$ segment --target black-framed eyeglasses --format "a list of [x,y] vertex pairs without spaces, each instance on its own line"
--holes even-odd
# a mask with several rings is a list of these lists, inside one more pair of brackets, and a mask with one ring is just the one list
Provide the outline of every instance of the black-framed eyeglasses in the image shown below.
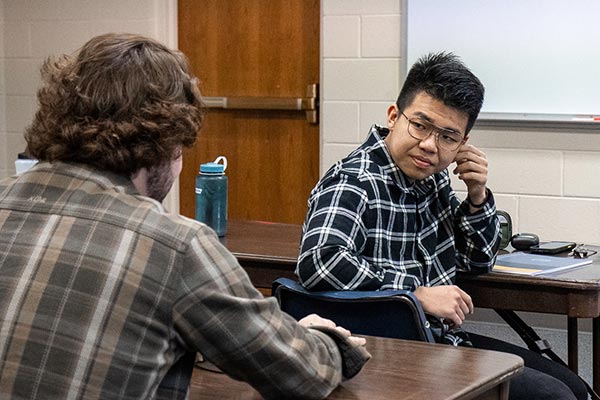
[[444,150],[453,151],[459,148],[465,141],[463,134],[455,131],[440,127],[419,118],[408,118],[402,111],[401,114],[408,120],[408,128],[407,130],[410,136],[420,141],[424,140],[434,133],[437,145]]
[[572,255],[574,258],[581,259],[590,257],[598,253],[596,252],[598,251],[587,248],[586,248],[584,244],[579,244],[576,248],[572,250]]

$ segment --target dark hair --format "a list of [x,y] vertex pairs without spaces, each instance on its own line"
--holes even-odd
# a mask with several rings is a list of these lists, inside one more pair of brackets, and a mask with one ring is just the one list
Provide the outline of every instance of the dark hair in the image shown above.
[[420,92],[424,92],[441,101],[446,105],[468,114],[467,134],[473,126],[483,104],[484,92],[484,87],[480,81],[460,60],[455,54],[444,52],[439,53],[431,53],[422,57],[413,65],[408,73],[403,86],[396,102],[398,108],[401,112],[412,103],[416,95]]
[[66,55],[47,59],[41,69],[43,85],[38,92],[39,107],[32,124],[26,131],[25,136],[30,154],[39,160],[83,163],[121,174],[130,175],[142,168],[164,164],[176,157],[178,147],[192,147],[203,120],[203,112],[196,78],[191,75],[186,57],[178,51],[172,50],[152,39],[130,34],[105,34],[94,38],[87,42],[74,57]]

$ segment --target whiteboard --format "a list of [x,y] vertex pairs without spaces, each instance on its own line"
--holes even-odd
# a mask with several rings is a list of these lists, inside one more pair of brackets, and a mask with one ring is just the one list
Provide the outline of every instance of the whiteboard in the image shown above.
[[486,89],[485,98],[481,116],[496,119],[521,119],[592,121],[600,122],[600,75],[600,0],[409,0],[407,18],[407,64],[408,68],[421,56],[430,52],[451,51],[458,55],[473,72],[480,78]]

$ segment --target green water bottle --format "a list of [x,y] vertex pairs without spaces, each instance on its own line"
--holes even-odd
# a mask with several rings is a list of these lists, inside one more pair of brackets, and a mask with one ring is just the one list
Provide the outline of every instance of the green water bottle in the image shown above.
[[227,228],[227,201],[228,179],[225,173],[227,166],[227,159],[223,156],[219,156],[214,162],[206,163],[200,165],[199,173],[196,178],[196,185],[195,189],[196,199],[196,207],[195,218],[211,227],[216,232],[218,236],[225,236]]

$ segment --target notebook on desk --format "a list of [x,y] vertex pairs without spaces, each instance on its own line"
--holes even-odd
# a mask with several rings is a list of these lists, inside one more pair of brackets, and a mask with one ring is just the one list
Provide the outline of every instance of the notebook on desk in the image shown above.
[[570,257],[560,257],[520,252],[498,255],[492,271],[499,272],[503,272],[526,275],[542,275],[582,266],[593,263],[591,259],[577,259]]

